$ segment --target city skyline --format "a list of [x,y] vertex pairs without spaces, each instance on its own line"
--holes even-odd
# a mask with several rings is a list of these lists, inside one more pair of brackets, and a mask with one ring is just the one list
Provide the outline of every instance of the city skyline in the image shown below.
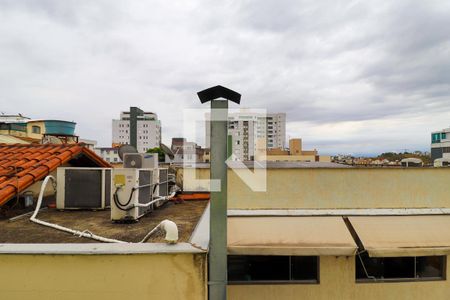
[[242,93],[242,107],[287,113],[286,138],[302,137],[308,148],[318,148],[322,154],[352,153],[357,154],[375,154],[388,151],[429,150],[432,132],[450,126],[450,98],[448,49],[450,37],[450,5],[442,2],[401,1],[380,4],[376,1],[343,3],[327,2],[265,1],[253,6],[250,2],[213,4],[200,1],[185,3],[123,3],[102,1],[81,4],[75,1],[1,1],[0,87],[2,112],[23,114],[33,118],[53,118],[77,121],[77,134],[85,138],[96,139],[102,147],[111,143],[110,120],[132,105],[157,113],[162,122],[162,140],[168,144],[171,137],[184,136],[181,126],[182,108],[206,108],[199,103],[196,92],[219,83]]

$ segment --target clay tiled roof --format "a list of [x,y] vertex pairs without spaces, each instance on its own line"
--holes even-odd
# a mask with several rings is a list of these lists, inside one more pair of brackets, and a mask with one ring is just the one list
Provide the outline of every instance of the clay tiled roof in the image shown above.
[[74,159],[86,157],[91,166],[104,167],[111,167],[111,165],[105,161],[91,150],[85,147],[84,144],[65,144],[61,145],[49,144],[31,144],[27,145],[21,144],[15,144],[11,145],[5,144],[0,144],[0,207],[13,197],[18,192],[20,193],[37,181],[42,179],[58,167]]

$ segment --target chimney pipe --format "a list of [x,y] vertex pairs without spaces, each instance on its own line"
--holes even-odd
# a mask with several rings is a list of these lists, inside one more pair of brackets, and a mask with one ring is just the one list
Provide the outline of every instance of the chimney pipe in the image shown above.
[[[209,299],[220,300],[227,300],[226,290],[227,284],[227,167],[226,162],[227,158],[228,122],[228,100],[239,104],[241,96],[240,94],[224,87],[220,86],[215,86],[197,93],[202,104],[211,100],[211,118],[210,122],[211,126],[210,149],[211,156],[210,175],[210,180],[220,180],[220,191],[212,191],[210,203],[210,239],[208,263],[209,269],[208,291]],[[216,100],[219,98],[223,98],[227,100]]]

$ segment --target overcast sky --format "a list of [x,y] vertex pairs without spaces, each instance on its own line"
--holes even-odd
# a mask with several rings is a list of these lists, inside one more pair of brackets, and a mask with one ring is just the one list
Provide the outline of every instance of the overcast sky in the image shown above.
[[157,113],[162,122],[164,142],[169,142],[171,137],[182,135],[183,108],[201,108],[195,92],[214,85],[221,84],[242,93],[242,107],[266,109],[271,112],[287,112],[287,136],[303,138],[305,147],[318,148],[321,154],[354,153],[377,153],[386,151],[429,150],[430,132],[450,126],[450,1],[301,1],[297,0],[221,1],[164,1],[0,0],[0,111],[6,113],[20,113],[33,118],[53,118],[77,121],[77,132],[81,137],[98,140],[100,145],[111,145],[111,120],[132,105]]

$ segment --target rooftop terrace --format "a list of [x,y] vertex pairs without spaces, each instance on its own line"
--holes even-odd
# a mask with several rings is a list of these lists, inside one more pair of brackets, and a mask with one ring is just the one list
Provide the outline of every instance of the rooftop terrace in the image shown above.
[[[93,233],[105,237],[131,242],[138,242],[153,228],[163,220],[168,219],[176,223],[178,227],[179,237],[179,242],[188,242],[208,203],[208,200],[191,200],[178,203],[170,201],[160,208],[155,210],[141,218],[138,222],[127,224],[116,224],[111,222],[110,214],[110,210],[92,211],[80,210],[64,211],[60,211],[53,208],[44,209],[38,215],[39,219],[81,231],[88,230]],[[29,221],[30,215],[17,219],[6,219],[0,220],[0,243],[98,243],[98,241],[86,238],[75,236],[58,230],[33,223]],[[165,243],[164,238],[162,233],[155,233],[146,243]]]

